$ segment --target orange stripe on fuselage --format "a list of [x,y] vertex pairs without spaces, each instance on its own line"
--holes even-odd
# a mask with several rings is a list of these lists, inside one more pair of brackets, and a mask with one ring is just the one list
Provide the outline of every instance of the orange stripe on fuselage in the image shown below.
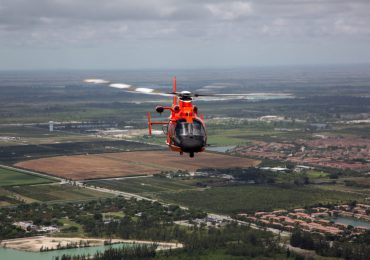
[[179,102],[180,110],[180,118],[184,118],[185,119],[187,123],[193,123],[193,106],[191,101],[184,101],[180,100]]

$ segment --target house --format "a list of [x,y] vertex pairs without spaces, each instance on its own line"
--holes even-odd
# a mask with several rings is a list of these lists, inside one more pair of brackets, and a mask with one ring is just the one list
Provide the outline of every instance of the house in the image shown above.
[[33,231],[37,230],[38,227],[35,225],[34,225],[32,221],[21,221],[13,223],[13,225],[18,227],[26,231]]

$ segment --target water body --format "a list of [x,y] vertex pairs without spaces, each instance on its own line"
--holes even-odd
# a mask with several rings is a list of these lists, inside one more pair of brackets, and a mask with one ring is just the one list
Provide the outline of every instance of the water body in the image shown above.
[[80,255],[84,254],[85,255],[89,254],[92,255],[99,251],[102,252],[110,247],[114,248],[118,248],[124,246],[129,246],[129,244],[115,244],[110,246],[97,246],[81,248],[65,249],[61,250],[57,250],[45,252],[29,252],[11,249],[5,248],[0,248],[0,259],[3,260],[12,260],[10,259],[17,260],[50,260],[55,259],[56,255],[60,257],[64,254],[73,255]]
[[218,152],[224,153],[229,150],[235,148],[235,146],[219,146],[215,147],[207,147],[206,150]]
[[338,217],[333,219],[332,220],[336,223],[344,224],[349,225],[351,225],[355,227],[361,226],[364,227],[368,227],[366,228],[370,229],[370,222],[353,218],[345,217]]

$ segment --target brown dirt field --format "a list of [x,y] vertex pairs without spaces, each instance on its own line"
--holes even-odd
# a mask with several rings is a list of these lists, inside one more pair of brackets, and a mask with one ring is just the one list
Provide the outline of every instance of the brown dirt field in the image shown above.
[[213,153],[198,153],[194,158],[190,158],[186,155],[181,156],[177,153],[166,151],[138,151],[134,152],[111,153],[88,155],[66,156],[51,157],[26,161],[15,164],[15,166],[26,169],[44,173],[69,179],[78,180],[120,177],[138,175],[148,175],[168,170],[182,170],[195,171],[196,169],[209,167],[218,168],[243,167],[248,167],[257,165],[259,161],[248,159]]

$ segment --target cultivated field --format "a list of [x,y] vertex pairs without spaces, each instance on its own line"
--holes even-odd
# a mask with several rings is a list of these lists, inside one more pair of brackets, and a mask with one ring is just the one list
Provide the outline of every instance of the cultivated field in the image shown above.
[[181,182],[166,178],[150,177],[142,177],[140,178],[127,178],[118,180],[114,179],[110,180],[96,180],[88,181],[87,184],[110,189],[115,190],[123,191],[124,192],[135,193],[147,196],[162,192],[176,192],[193,189],[197,189],[198,187],[181,183]]
[[48,183],[52,182],[52,180],[29,174],[24,173],[19,171],[8,169],[0,167],[0,187],[3,186],[24,185],[35,184]]
[[321,189],[313,186],[284,188],[275,186],[247,185],[242,186],[216,187],[201,191],[192,190],[176,192],[162,192],[157,194],[159,198],[171,203],[175,203],[193,208],[207,210],[222,213],[235,213],[244,212],[267,211],[278,209],[289,209],[308,206],[320,203],[324,204],[331,203],[347,203],[355,200],[360,201],[365,197],[362,195]]
[[165,171],[170,171],[183,170],[194,171],[201,168],[219,168],[248,167],[257,165],[259,162],[255,160],[211,153],[204,153],[196,154],[195,158],[189,158],[187,155],[181,156],[179,154],[167,151],[137,151],[135,152],[109,153],[89,155],[63,156],[53,157],[26,161],[14,164],[19,167],[45,173],[69,179],[77,180],[118,177],[140,175],[148,175]]

